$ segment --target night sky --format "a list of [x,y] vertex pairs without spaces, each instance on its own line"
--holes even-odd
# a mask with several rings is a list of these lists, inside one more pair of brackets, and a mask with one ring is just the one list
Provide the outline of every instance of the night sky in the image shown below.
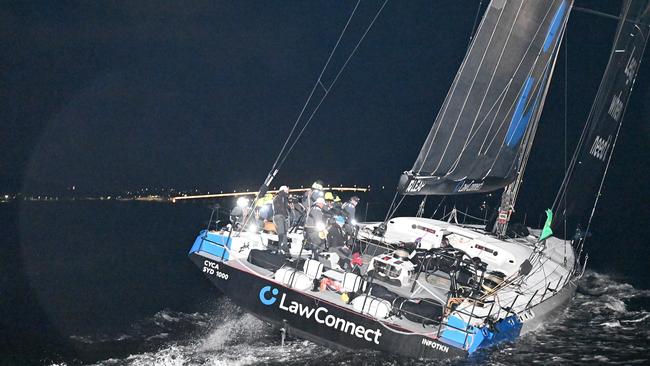
[[[55,1],[1,0],[0,5],[0,193],[69,193],[72,186],[78,194],[117,194],[148,187],[208,192],[257,189],[263,182],[357,1]],[[68,334],[67,320],[52,311],[66,301],[87,312],[87,303],[119,310],[99,314],[87,327],[125,317],[147,316],[168,305],[158,298],[181,304],[192,304],[183,267],[169,264],[183,261],[194,234],[193,218],[209,215],[208,203],[182,204],[103,202],[30,203],[0,203],[0,345],[17,354],[47,354],[47,347],[59,349],[47,332]],[[401,172],[411,169],[466,52],[480,4],[480,15],[490,1],[465,0],[394,1],[390,0],[323,104],[272,185],[308,185],[318,178],[326,184],[372,186],[378,196],[362,195],[362,202],[388,207]],[[516,208],[515,221],[526,215],[533,227],[542,211],[551,206],[605,69],[617,22],[574,11],[559,55]],[[616,277],[639,288],[650,289],[650,243],[647,230],[649,218],[650,50],[646,50],[629,103],[587,245],[590,269]],[[383,1],[362,1],[322,81],[328,87]],[[444,202],[476,210],[486,198],[494,209],[499,195],[473,195]],[[576,0],[576,5],[618,15],[621,0]],[[146,298],[151,304],[130,315],[120,301],[128,296]],[[421,197],[408,197],[403,214],[414,214]],[[427,215],[441,198],[430,198]],[[169,283],[180,285],[161,292],[156,289]],[[70,310],[76,322],[87,321]],[[139,286],[155,290],[150,297]],[[163,216],[154,215],[161,207],[167,210]],[[163,250],[166,239],[173,252]],[[76,304],[77,298],[93,298]],[[110,353],[98,359],[120,356]]]
[[[0,190],[9,192],[65,189],[74,185],[81,192],[119,192],[145,187],[170,187],[208,191],[258,188],[268,172],[351,11],[355,2],[242,2],[187,1],[179,2],[143,1],[130,2],[4,1],[0,7],[0,132]],[[440,107],[468,45],[479,1],[411,1],[389,2],[317,114],[274,184],[306,185],[319,178],[327,184],[351,184],[394,187],[401,172],[410,169]],[[604,69],[616,25],[614,21],[574,12],[568,24],[568,42],[560,54],[521,195],[527,209],[539,212],[551,203],[564,170],[564,85],[568,84],[567,130],[570,141],[575,141],[586,117]],[[623,209],[622,217],[647,222],[647,186],[650,107],[644,102],[650,99],[650,66],[643,62],[605,188],[604,210]],[[363,1],[323,79],[328,85],[382,2]],[[576,5],[617,13],[619,1],[578,1]],[[568,69],[564,63],[567,48]]]

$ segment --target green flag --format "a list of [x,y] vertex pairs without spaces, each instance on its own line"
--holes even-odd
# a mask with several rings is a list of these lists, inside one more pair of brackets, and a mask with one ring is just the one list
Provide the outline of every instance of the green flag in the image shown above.
[[547,218],[538,241],[540,241],[545,240],[553,234],[553,232],[550,226],[551,226],[553,215],[552,210],[548,209],[544,212],[546,212]]

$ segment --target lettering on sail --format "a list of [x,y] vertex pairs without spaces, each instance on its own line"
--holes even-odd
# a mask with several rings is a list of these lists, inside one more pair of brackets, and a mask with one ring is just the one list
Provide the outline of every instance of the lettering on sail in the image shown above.
[[606,157],[611,143],[612,136],[611,135],[605,140],[599,136],[596,137],[592,146],[589,153],[593,156],[602,161],[605,162]]
[[608,109],[608,114],[617,122],[619,122],[623,109],[623,103],[620,98],[622,93],[622,90],[618,95],[614,95],[610,104],[609,111]]
[[424,181],[420,180],[415,180],[415,179],[410,182],[409,183],[406,189],[407,192],[417,192],[421,191],[424,186],[426,185]]
[[634,53],[636,49],[636,47],[634,47],[631,53],[630,59],[628,61],[624,70],[624,72],[626,76],[626,82],[625,84],[627,85],[634,80],[638,66],[638,62],[634,56]]

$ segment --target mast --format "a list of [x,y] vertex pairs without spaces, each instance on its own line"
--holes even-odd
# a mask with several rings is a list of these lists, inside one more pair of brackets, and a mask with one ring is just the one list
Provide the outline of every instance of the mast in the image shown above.
[[[493,231],[498,237],[502,238],[506,236],[508,224],[512,215],[520,188],[523,182],[523,178],[528,161],[543,108],[548,90],[551,82],[547,82],[544,89],[539,108],[535,112],[534,124],[527,133],[524,151],[522,155],[522,160],[519,164],[520,168],[517,173],[517,177],[514,182],[505,187],[503,192],[496,222],[494,226]],[[552,75],[554,70],[559,53],[560,41],[555,44],[556,49],[553,60],[551,64],[550,74]],[[560,40],[562,40],[565,32],[569,14],[572,8],[572,2],[567,11],[567,15],[562,25]]]

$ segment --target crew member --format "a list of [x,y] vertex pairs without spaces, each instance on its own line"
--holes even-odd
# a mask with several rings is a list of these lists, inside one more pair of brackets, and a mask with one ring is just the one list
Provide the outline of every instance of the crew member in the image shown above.
[[356,216],[355,218],[356,212],[356,206],[360,200],[358,196],[353,196],[347,201],[349,202],[344,203],[342,207],[343,211],[346,216],[346,221],[343,226],[346,236],[347,242],[350,243],[352,238],[355,234]]
[[334,200],[334,196],[333,193],[328,191],[324,193],[324,198],[326,202],[326,205],[331,207],[331,204],[332,206]]
[[323,185],[319,181],[315,181],[310,188],[307,189],[304,193],[301,202],[303,207],[307,210],[314,205],[315,202],[318,197],[324,197],[323,189]]
[[356,222],[356,207],[359,201],[360,201],[359,197],[355,196],[352,196],[349,200],[348,202],[344,203],[342,207],[345,212],[348,219],[348,222],[352,223],[354,225]]
[[258,212],[261,220],[272,221],[273,215],[273,209],[272,204],[273,200],[273,196],[271,193],[267,193],[257,201],[256,205],[256,209]]
[[251,209],[249,206],[249,200],[245,197],[239,197],[237,200],[236,206],[231,209],[230,214],[230,220],[234,227],[238,230],[243,223],[245,217],[247,216]]
[[289,255],[289,248],[287,240],[287,233],[289,226],[288,217],[289,219],[289,195],[288,197],[289,190],[288,186],[281,186],[276,196],[272,201],[273,209],[273,220],[278,238],[280,251],[285,255]]
[[311,200],[312,190],[311,188],[307,188],[307,189],[303,194],[301,201],[302,206],[306,209],[304,210],[308,210],[314,202]]
[[318,260],[320,252],[323,248],[323,243],[325,227],[322,210],[325,204],[325,199],[322,197],[317,198],[313,207],[309,210],[309,214],[306,220],[305,227],[308,245],[310,244],[312,252],[312,259]]

